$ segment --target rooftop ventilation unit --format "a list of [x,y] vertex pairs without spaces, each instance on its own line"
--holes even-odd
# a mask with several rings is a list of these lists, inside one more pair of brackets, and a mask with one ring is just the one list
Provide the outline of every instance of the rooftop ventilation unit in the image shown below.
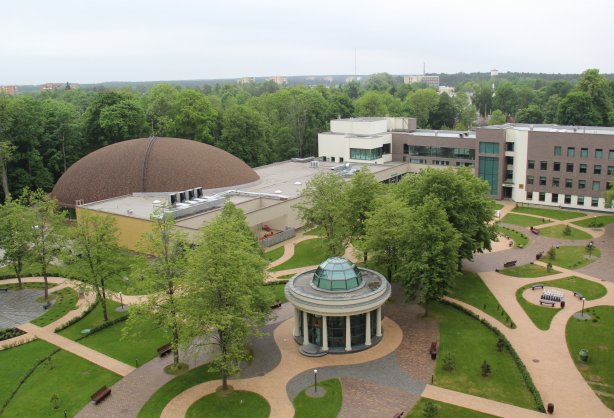
[[176,194],[170,194],[169,196],[170,200],[170,204],[172,207],[176,206],[177,202],[177,198]]
[[198,198],[202,198],[203,196],[203,188],[201,187],[197,187],[199,188],[194,189],[196,194],[197,199]]
[[188,200],[194,200],[195,196],[195,192],[194,189],[189,189],[187,192],[188,196]]
[[183,191],[184,192],[179,192],[179,201],[180,203],[184,203],[187,199],[187,192]]

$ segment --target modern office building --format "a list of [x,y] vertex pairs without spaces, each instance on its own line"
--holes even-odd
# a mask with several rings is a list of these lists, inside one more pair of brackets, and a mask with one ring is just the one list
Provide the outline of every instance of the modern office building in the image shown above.
[[440,80],[439,76],[435,75],[404,75],[404,84],[421,83],[425,83],[429,87],[437,89],[439,88]]

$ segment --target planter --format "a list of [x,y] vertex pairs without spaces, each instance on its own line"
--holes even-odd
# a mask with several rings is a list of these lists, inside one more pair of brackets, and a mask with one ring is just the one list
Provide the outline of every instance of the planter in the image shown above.
[[587,362],[589,357],[589,353],[588,349],[581,349],[579,352],[579,354],[580,360],[586,363]]

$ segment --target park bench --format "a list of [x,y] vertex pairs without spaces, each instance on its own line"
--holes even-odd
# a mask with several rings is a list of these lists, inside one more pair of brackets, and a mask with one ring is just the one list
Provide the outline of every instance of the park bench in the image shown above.
[[575,291],[574,290],[573,295],[576,297],[581,300],[583,298],[584,298],[583,294],[579,292]]
[[534,228],[532,228],[531,231],[533,234],[538,235],[540,234],[539,230]]
[[535,257],[536,257],[536,260],[538,260],[542,258],[543,258],[544,254],[544,251],[540,251],[542,252],[537,253]]
[[48,301],[43,305],[43,309],[46,310],[50,308],[52,304],[50,301]]
[[0,288],[0,291],[8,292],[8,288],[6,287],[2,287],[4,288]]
[[540,300],[540,305],[544,304],[547,305],[551,305],[549,306],[554,307],[556,303],[557,302],[552,301],[548,301]]
[[513,261],[509,261],[505,263],[504,264],[504,268],[514,267],[516,265],[517,261],[518,260],[511,260]]
[[400,411],[402,412],[396,413],[394,416],[393,414],[393,418],[402,418],[404,414],[404,411]]
[[531,286],[531,290],[539,289],[543,289],[544,288],[544,284],[538,283],[540,284],[535,284]]
[[437,342],[435,341],[433,342],[432,342],[429,350],[429,354],[430,354],[432,359],[435,360],[437,355]]
[[106,386],[102,386],[98,391],[91,396],[91,398],[92,402],[96,405],[106,398],[108,396],[111,394],[111,389]]
[[160,359],[161,358],[170,353],[172,350],[171,344],[165,344],[157,349]]
[[275,304],[271,305],[271,309],[274,309],[281,308],[282,304],[281,301],[277,300]]

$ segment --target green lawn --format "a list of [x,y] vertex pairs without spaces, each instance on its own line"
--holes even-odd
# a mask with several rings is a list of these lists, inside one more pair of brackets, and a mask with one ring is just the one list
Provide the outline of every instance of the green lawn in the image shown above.
[[295,247],[295,252],[292,258],[280,265],[269,270],[271,271],[279,271],[319,264],[325,260],[330,256],[324,245],[322,239],[312,239],[300,242]]
[[[103,321],[102,306],[99,302],[96,307],[84,317],[82,319],[59,332],[63,336],[73,340],[75,340],[84,335],[80,332],[84,329],[91,329],[96,327],[102,325]],[[121,305],[113,301],[107,301],[109,321],[128,314],[128,311],[120,312],[115,311],[116,306],[117,307]]]
[[514,277],[527,278],[532,278],[546,276],[555,274],[560,273],[553,269],[552,271],[548,272],[546,267],[541,266],[533,264],[527,264],[514,267],[501,269],[498,271],[502,274]]
[[[529,241],[526,235],[510,228],[504,227],[499,225],[497,228],[499,234],[509,236],[513,240],[514,244],[514,248],[521,248],[526,247]],[[505,241],[505,238],[499,237],[499,240]]]
[[469,304],[481,310],[498,319],[507,326],[514,328],[513,323],[505,311],[500,306],[497,300],[479,276],[478,274],[471,272],[463,271],[462,276],[456,282],[449,296]]
[[583,231],[573,227],[569,227],[570,233],[569,235],[565,235],[564,233],[566,226],[564,225],[556,225],[540,229],[540,235],[547,237],[560,239],[571,240],[585,240],[593,238],[591,235]]
[[602,227],[612,223],[614,223],[614,215],[605,215],[601,216],[592,216],[588,218],[577,221],[572,222],[579,226],[588,228],[597,227]]
[[578,291],[588,300],[592,300],[604,297],[608,290],[602,285],[598,283],[575,276],[571,276],[564,278],[545,282],[546,285],[552,287],[556,287],[572,291]]
[[[63,418],[65,409],[68,416],[73,416],[90,401],[90,396],[104,385],[110,386],[120,379],[120,376],[65,351],[61,351],[51,357],[51,362],[41,364],[19,390],[4,412],[3,416],[10,417],[52,417]],[[55,394],[58,398],[55,410],[51,399]]]
[[47,342],[40,340],[37,340],[12,348],[0,351],[0,408],[6,400],[17,386],[20,380],[26,373],[30,369],[34,366],[36,362],[51,354],[55,347]]
[[[571,317],[568,322],[566,328],[567,342],[570,354],[576,363],[580,372],[605,405],[614,410],[614,357],[612,353],[614,349],[614,334],[611,329],[614,325],[614,307],[608,306],[600,306],[587,310],[594,320],[581,321]],[[578,355],[579,350],[584,348],[589,350],[589,358],[586,364],[581,362]],[[599,392],[606,393],[600,396]]]
[[542,222],[542,219],[534,217],[519,215],[513,213],[509,213],[501,219],[501,223],[506,223],[528,228],[532,226],[541,225],[549,222],[547,219],[546,222]]
[[285,283],[281,283],[283,284],[276,284],[268,285],[264,286],[265,291],[269,293],[272,297],[272,300],[278,300],[282,302],[283,303],[287,302],[287,300],[284,291],[285,287]]
[[78,295],[76,291],[71,288],[65,288],[51,294],[55,296],[55,301],[51,308],[47,310],[44,314],[31,321],[32,324],[42,327],[51,323],[62,317],[72,310],[76,308],[76,304],[78,300]]
[[323,386],[326,390],[326,394],[320,398],[311,397],[306,395],[304,390],[297,395],[293,402],[295,410],[294,418],[336,418],[339,414],[342,404],[342,388],[339,379],[329,379],[318,383],[318,387]]
[[218,393],[213,393],[200,399],[190,406],[186,414],[186,418],[199,418],[203,417],[212,418],[242,418],[246,417],[255,418],[268,418],[270,413],[270,406],[266,400],[261,396],[253,392],[236,390],[226,394]]
[[[474,318],[446,304],[437,303],[430,306],[430,313],[438,320],[440,335],[440,347],[435,372],[434,385],[530,409],[535,409],[533,399],[522,378],[519,370],[508,351],[498,352],[496,348],[497,336],[487,327]],[[444,371],[442,359],[450,352],[455,358],[455,371]],[[485,378],[481,376],[481,366],[484,359],[490,364],[492,372],[490,376]]]
[[588,253],[585,246],[562,246],[556,250],[555,259],[550,259],[547,255],[541,260],[545,263],[551,262],[554,265],[569,269],[576,269],[594,262],[601,254],[600,250],[596,247],[593,246],[591,258],[588,257]]
[[319,236],[323,236],[324,234],[325,233],[323,228],[321,227],[317,227],[312,229],[311,229],[304,232],[304,235],[310,235]]
[[504,205],[499,203],[495,203],[494,206],[494,210],[497,211],[495,210],[500,210],[504,208]]
[[[516,299],[532,321],[540,330],[549,330],[551,322],[553,318],[561,309],[557,307],[545,306],[536,305],[526,300],[522,295],[525,289],[530,288],[531,284],[519,288],[516,292]],[[541,290],[536,289],[535,292],[541,292]]]
[[403,417],[408,418],[424,418],[423,411],[428,401],[433,403],[437,408],[438,412],[437,417],[446,418],[496,418],[495,416],[468,409],[445,403],[425,398],[421,398],[418,402],[408,414]]
[[544,217],[545,218],[552,218],[558,220],[566,220],[586,216],[586,213],[569,211],[565,210],[555,209],[542,208],[528,207],[515,207],[512,211],[517,213],[521,213]]
[[265,256],[268,260],[270,262],[274,261],[278,259],[283,255],[284,251],[284,246],[280,246],[272,250],[265,252]]
[[212,380],[219,379],[219,373],[208,371],[210,364],[205,364],[188,371],[182,375],[176,377],[164,385],[155,392],[151,398],[147,401],[138,414],[138,418],[159,418],[164,407],[175,397],[186,390],[201,383]]

